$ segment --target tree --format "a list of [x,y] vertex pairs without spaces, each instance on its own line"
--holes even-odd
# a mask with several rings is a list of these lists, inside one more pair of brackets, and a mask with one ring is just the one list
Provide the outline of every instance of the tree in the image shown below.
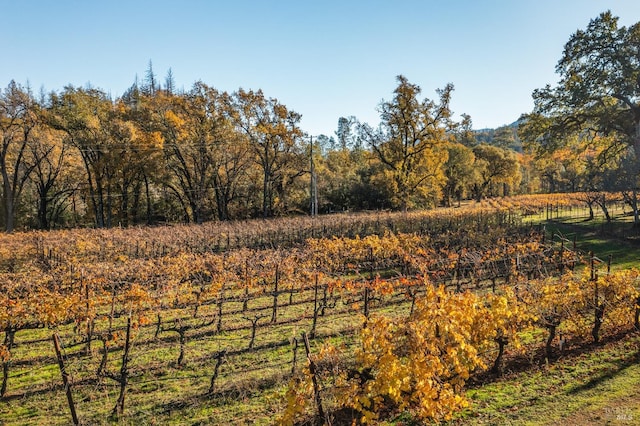
[[169,68],[166,75],[165,80],[165,89],[166,93],[170,95],[174,93],[175,91],[175,80],[171,68]]
[[335,133],[338,143],[340,149],[344,150],[351,149],[355,149],[357,145],[357,139],[355,131],[355,126],[357,125],[357,121],[355,117],[351,116],[347,118],[345,117],[340,117],[338,121],[338,127]]
[[[147,176],[152,173],[151,167],[159,165],[163,146],[163,139],[161,133],[157,131],[148,131],[141,127],[135,119],[135,113],[125,103],[119,100],[110,115],[110,120],[104,124],[105,131],[112,142],[109,151],[109,159],[111,163],[109,170],[109,187],[116,190],[119,203],[118,213],[119,225],[128,226],[131,218],[136,221],[138,214],[138,208],[142,182],[147,180]],[[147,196],[147,206],[150,202]]]
[[452,199],[455,198],[459,204],[467,189],[473,182],[477,170],[474,168],[475,156],[472,149],[460,143],[452,143],[447,145],[448,157],[445,166],[445,170],[446,182],[443,188],[443,202],[445,206],[450,207]]
[[247,195],[243,188],[248,186],[248,175],[252,160],[251,146],[246,134],[241,133],[234,127],[232,119],[233,111],[229,111],[230,104],[228,93],[223,93],[219,100],[220,115],[216,127],[217,141],[212,148],[212,156],[214,160],[214,165],[212,173],[212,182],[216,203],[217,216],[219,220],[228,220],[234,217],[231,210],[236,201],[240,200]]
[[473,152],[476,158],[475,166],[479,177],[478,181],[473,184],[473,191],[476,201],[480,201],[486,194],[491,185],[499,184],[515,186],[518,184],[520,179],[519,166],[515,153],[512,151],[485,144],[480,144],[473,148]]
[[472,147],[478,144],[478,137],[479,133],[471,128],[473,126],[471,117],[467,114],[461,114],[462,119],[460,123],[452,129],[451,133],[454,135],[456,142],[461,144],[467,147]]
[[265,97],[261,90],[255,92],[241,89],[232,96],[229,111],[233,111],[232,118],[235,124],[248,138],[256,163],[262,171],[262,216],[266,218],[274,215],[275,198],[278,194],[282,200],[285,195],[286,187],[298,177],[305,173],[307,163],[300,149],[299,142],[302,136],[302,131],[298,126],[301,115],[289,109],[275,99]]
[[384,178],[394,195],[393,201],[395,207],[405,210],[415,205],[428,204],[433,201],[444,181],[442,165],[446,160],[447,152],[444,148],[444,144],[449,138],[447,131],[453,127],[449,106],[453,85],[448,85],[437,92],[440,98],[439,104],[426,98],[421,101],[417,98],[421,92],[420,86],[410,83],[405,76],[397,76],[398,85],[394,92],[395,96],[392,101],[382,102],[379,108],[381,123],[378,129],[374,129],[367,125],[360,126],[362,138],[367,142],[384,166]]
[[111,154],[112,144],[105,125],[112,119],[112,103],[103,91],[92,88],[83,89],[70,86],[60,95],[52,95],[49,118],[53,127],[66,133],[67,143],[77,149],[84,163],[90,201],[94,211],[96,227],[101,228],[108,226],[111,219],[111,212],[108,205],[112,196],[110,192],[109,179],[115,172],[111,168],[114,163]]
[[29,164],[26,158],[29,152],[28,148],[33,138],[33,131],[38,122],[37,116],[38,106],[29,90],[21,87],[12,80],[0,96],[0,176],[2,180],[2,201],[5,229],[8,233],[14,231],[16,210],[18,206],[20,196],[29,177],[35,167],[33,163]]
[[[163,99],[171,98],[172,93],[168,90],[153,96],[146,94],[140,89],[136,78],[135,82],[123,95],[118,101],[118,107],[124,127],[125,135],[135,136],[124,141],[123,148],[132,148],[124,153],[132,155],[133,164],[128,168],[133,171],[131,216],[134,223],[139,223],[141,219],[142,192],[144,187],[144,195],[146,211],[146,223],[150,225],[153,221],[153,213],[152,186],[155,182],[161,186],[168,174],[164,156],[164,144],[163,129],[158,118],[159,114],[157,110]],[[167,217],[167,208],[162,212]]]
[[206,218],[206,205],[211,187],[211,175],[214,164],[212,148],[217,142],[219,136],[217,132],[217,121],[221,119],[219,104],[219,92],[198,81],[191,91],[183,96],[156,94],[156,110],[157,118],[165,140],[165,159],[167,168],[171,175],[171,181],[166,182],[179,199],[185,211],[185,220],[201,224]]
[[29,179],[35,188],[37,196],[37,228],[42,229],[49,229],[64,209],[67,200],[77,188],[77,185],[62,185],[60,177],[74,169],[69,160],[68,148],[63,142],[63,136],[60,132],[41,124],[34,130],[35,136],[29,147],[30,161],[33,171]]
[[142,89],[145,94],[153,96],[156,92],[158,88],[157,80],[155,74],[153,70],[152,61],[150,60],[148,64],[148,67],[145,73],[145,77],[144,84]]
[[521,145],[517,133],[517,128],[509,126],[503,126],[495,129],[493,137],[491,144],[499,147],[505,149],[511,149],[517,151],[521,151]]
[[604,136],[611,136],[609,148],[605,151],[629,149],[635,159],[635,175],[640,167],[640,21],[628,28],[618,26],[618,18],[606,11],[590,22],[585,30],[579,30],[571,36],[556,67],[556,72],[561,76],[558,84],[554,89],[550,86],[534,91],[533,95],[535,106],[533,113],[523,117],[529,122],[530,131],[537,127],[536,141],[552,150],[570,134],[589,132]]
[[556,88],[547,87],[534,91],[533,95],[535,103],[534,114],[539,114],[550,119],[547,133],[541,136],[541,143],[553,143],[557,135],[564,135],[577,131],[591,130],[601,134],[614,134],[618,137],[611,142],[627,144],[633,148],[636,158],[640,160],[640,54],[640,22],[629,28],[624,27],[618,28],[618,19],[608,11],[591,21],[586,30],[578,30],[565,45],[562,57],[555,68],[561,78]]
[[196,82],[189,92],[182,94],[158,93],[153,97],[147,99],[153,122],[164,136],[164,146],[165,162],[167,173],[162,182],[180,202],[184,212],[185,220],[201,223],[215,214],[221,221],[231,219],[231,204],[242,197],[242,186],[252,159],[248,138],[234,126],[235,111],[227,93],[218,91],[202,82]]

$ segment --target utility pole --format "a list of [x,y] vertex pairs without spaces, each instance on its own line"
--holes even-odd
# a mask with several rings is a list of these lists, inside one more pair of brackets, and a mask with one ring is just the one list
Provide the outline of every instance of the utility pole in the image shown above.
[[318,208],[317,185],[313,153],[313,138],[314,137],[310,136],[310,191],[310,213],[312,218],[318,215]]

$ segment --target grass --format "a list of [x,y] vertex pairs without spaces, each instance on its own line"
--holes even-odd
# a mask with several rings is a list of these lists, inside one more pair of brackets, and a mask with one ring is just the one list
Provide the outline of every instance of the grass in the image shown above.
[[[227,424],[231,418],[238,424],[271,424],[281,409],[293,355],[289,340],[310,326],[309,298],[313,295],[311,288],[295,295],[294,305],[285,305],[289,297],[282,297],[277,324],[270,324],[270,315],[262,319],[256,333],[254,350],[247,350],[251,332],[249,318],[259,311],[239,312],[240,303],[226,303],[222,333],[214,333],[215,325],[189,330],[186,344],[184,366],[176,365],[179,349],[176,332],[164,331],[154,338],[155,327],[153,323],[135,330],[129,368],[131,375],[127,391],[124,414],[118,424]],[[52,330],[38,330],[18,331],[10,371],[7,397],[0,405],[0,426],[29,424],[56,425],[68,424],[70,419],[57,365],[53,359]],[[74,333],[70,324],[59,328],[64,347],[66,367],[74,382],[73,393],[79,418],[86,424],[110,424],[109,415],[116,402],[119,384],[109,379],[96,380],[95,375],[99,362],[101,347],[99,341],[94,344],[92,357],[84,355],[84,345],[72,346]],[[351,307],[340,305],[327,311],[327,317],[319,317],[317,327],[318,341],[312,341],[315,351],[320,342],[330,340],[336,344],[349,344],[354,339],[353,330],[360,320]],[[221,369],[214,395],[207,395],[214,363],[213,356],[218,351],[225,348],[231,351]],[[253,297],[248,309],[265,309],[269,313],[273,297],[267,294]],[[117,345],[109,356],[108,370],[117,374],[121,364],[122,350]],[[171,327],[174,318],[190,314],[190,309],[164,311],[163,323]],[[198,324],[218,309],[214,304],[201,308],[201,319],[185,321]],[[304,348],[298,348],[298,366],[304,362]],[[96,329],[105,329],[107,324],[97,321]],[[123,327],[124,319],[120,318],[114,326]],[[381,307],[376,310],[388,310],[394,307]],[[296,300],[306,301],[297,305]]]
[[[272,424],[281,406],[293,352],[288,340],[309,328],[311,303],[280,307],[277,325],[269,326],[269,317],[262,319],[256,335],[255,351],[246,350],[250,328],[245,316],[252,317],[256,312],[239,313],[240,302],[225,303],[224,330],[221,334],[207,333],[216,326],[189,332],[184,366],[175,366],[178,353],[177,334],[164,331],[157,340],[153,338],[153,327],[141,328],[136,334],[130,367],[133,374],[128,388],[124,415],[118,424],[228,424],[231,418],[237,424]],[[453,423],[460,424],[581,424],[615,422],[632,424],[640,418],[640,400],[635,394],[640,385],[640,335],[634,334],[627,338],[566,356],[551,364],[512,371],[499,380],[487,382],[469,389],[467,395],[473,404]],[[49,425],[68,424],[70,420],[57,366],[53,358],[50,329],[41,329],[17,334],[14,360],[36,360],[11,367],[8,399],[0,404],[0,425],[39,424]],[[84,347],[68,347],[67,367],[78,385],[73,388],[80,419],[87,424],[113,424],[108,418],[117,398],[117,384],[110,380],[81,382],[95,372],[100,357],[77,356]],[[568,236],[576,233],[578,248],[584,251],[593,250],[602,260],[612,256],[614,268],[626,268],[640,265],[640,251],[631,243],[600,235],[601,222],[584,222],[571,218],[554,218],[553,222],[546,222],[547,231]],[[353,307],[340,305],[318,321],[318,340],[313,343],[315,352],[322,340],[348,346],[354,344],[353,329],[359,324],[359,316]],[[213,367],[213,354],[226,347],[236,351],[222,367],[215,395],[206,395]],[[265,308],[267,313],[272,298],[265,295],[252,298],[249,309]],[[396,314],[408,311],[409,303],[376,308],[379,313]],[[109,370],[116,373],[119,369],[121,352],[118,348],[109,357]],[[173,317],[189,315],[190,310],[166,311],[165,323],[171,325]],[[540,335],[533,332],[523,338],[524,343],[542,341]],[[200,312],[201,317],[214,315],[216,305],[209,305]],[[308,288],[304,293],[296,294],[295,300],[311,299],[313,292]],[[60,332],[71,340],[74,333],[68,327]],[[304,362],[304,348],[298,348],[298,363]],[[378,272],[384,276],[394,276],[393,270]],[[41,340],[41,342],[22,344],[25,340]],[[283,295],[280,303],[286,303],[287,296]],[[395,423],[406,424],[406,418]],[[100,351],[97,343],[93,351]]]
[[593,350],[579,351],[563,358],[552,364],[538,366],[519,373],[511,373],[501,379],[468,390],[467,395],[472,405],[452,423],[473,425],[486,424],[550,425],[561,424],[637,424],[640,420],[640,397],[637,393],[640,383],[640,334],[634,333],[626,338],[609,342]]
[[[612,268],[620,270],[640,267],[640,244],[635,240],[625,240],[612,236],[608,233],[604,234],[601,231],[601,221],[595,220],[592,222],[578,221],[570,219],[562,219],[545,223],[547,231],[556,236],[561,235],[570,240],[576,239],[576,248],[585,253],[593,252],[598,258],[606,263],[611,256]],[[629,229],[631,224],[624,222],[616,224],[618,228]]]
[[[470,407],[458,416],[451,424],[478,425],[490,424],[509,425],[599,425],[603,424],[630,425],[640,424],[640,396],[637,391],[640,387],[640,333],[635,332],[619,340],[613,340],[601,346],[586,349],[561,358],[554,363],[531,367],[525,371],[508,373],[503,378],[471,388],[466,394],[471,403]],[[607,224],[602,218],[588,221],[578,218],[557,217],[552,221],[544,221],[541,216],[540,221],[552,235],[562,235],[571,241],[575,235],[577,248],[584,252],[593,251],[597,257],[607,261],[611,255],[613,269],[640,268],[640,251],[637,241],[628,241],[612,236],[613,231],[627,230],[631,226],[627,218],[614,224]],[[523,336],[523,342],[530,340],[530,336]]]

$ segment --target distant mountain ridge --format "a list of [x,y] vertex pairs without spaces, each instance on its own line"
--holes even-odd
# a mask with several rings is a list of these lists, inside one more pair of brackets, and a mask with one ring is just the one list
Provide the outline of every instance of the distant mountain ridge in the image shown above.
[[521,121],[520,118],[510,124],[498,127],[494,129],[488,128],[473,131],[476,137],[476,142],[497,146],[502,148],[511,149],[518,152],[522,152],[522,142],[518,136],[517,131]]

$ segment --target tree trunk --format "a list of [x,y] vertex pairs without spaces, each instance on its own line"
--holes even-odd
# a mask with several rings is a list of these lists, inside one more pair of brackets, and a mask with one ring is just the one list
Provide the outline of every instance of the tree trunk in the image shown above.
[[267,218],[269,215],[268,202],[269,196],[268,192],[269,184],[268,180],[269,176],[267,169],[264,173],[263,192],[263,218]]
[[590,221],[594,219],[594,213],[593,206],[593,202],[589,202],[588,205],[589,212],[589,216],[588,220]]
[[107,228],[111,228],[113,224],[112,223],[112,200],[111,187],[111,183],[107,183],[107,192],[106,196],[107,200],[106,210],[107,218]]
[[1,172],[3,184],[3,192],[2,190],[4,208],[5,222],[5,229],[7,233],[13,232],[14,228],[14,214],[13,193],[10,181],[6,167],[4,163],[4,159],[3,157],[1,167]]
[[146,202],[146,207],[147,225],[151,225],[152,223],[151,197],[150,196],[150,188],[148,180],[146,173],[144,175],[145,190]]
[[13,200],[10,193],[5,193],[5,229],[7,233],[13,232],[14,228],[14,211]]
[[557,325],[555,324],[548,324],[546,327],[549,333],[546,343],[545,347],[546,357],[549,361],[551,358],[553,353],[552,352],[552,343],[554,339],[555,338]]
[[636,117],[635,124],[635,132],[632,143],[634,150],[636,162],[637,165],[640,165],[640,109],[636,108],[634,111]]
[[638,195],[637,190],[634,186],[634,188],[632,192],[632,205],[634,217],[634,226],[638,227],[639,225],[640,227],[640,214],[638,208]]
[[637,109],[634,111],[636,115],[635,129],[635,133],[633,141],[633,146],[635,154],[635,178],[633,190],[633,200],[634,222],[634,226],[640,226],[640,215],[638,211],[637,185],[638,181],[640,172],[640,111]]
[[612,219],[607,206],[606,196],[603,192],[603,194],[599,196],[597,201],[596,202],[600,207],[602,211],[605,216],[607,223],[611,222]]
[[120,222],[123,227],[128,227],[129,223],[128,214],[129,216],[129,205],[128,184],[123,185],[122,191],[121,210],[120,214],[121,218],[120,217]]
[[504,349],[508,342],[507,338],[503,336],[499,336],[495,340],[499,347],[499,351],[491,370],[494,374],[501,376],[503,372],[503,368],[502,361],[504,353]]
[[39,190],[40,194],[39,196],[38,211],[38,229],[45,230],[49,229],[48,217],[47,213],[48,207],[48,200],[46,192]]
[[96,223],[96,228],[104,228],[105,226],[103,196],[102,184],[98,182],[96,185],[96,188],[95,192],[90,184],[90,194],[95,211]]

